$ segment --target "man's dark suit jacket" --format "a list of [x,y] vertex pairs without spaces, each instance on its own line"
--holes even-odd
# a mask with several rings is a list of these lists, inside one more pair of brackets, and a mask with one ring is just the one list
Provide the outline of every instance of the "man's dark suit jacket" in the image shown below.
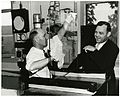
[[89,54],[90,58],[92,59],[90,60],[93,60],[100,69],[106,72],[108,72],[108,71],[113,69],[115,65],[115,63],[119,50],[116,44],[115,44],[110,40],[108,40],[99,51],[95,50],[93,53]]
[[119,51],[119,49],[116,44],[115,44],[110,40],[108,39],[107,41],[99,51],[97,50],[93,51],[95,52],[89,52],[88,50],[88,53],[85,53],[84,51],[79,54],[76,59],[72,62],[68,68],[70,70],[76,70],[74,71],[78,70],[79,67],[82,66],[86,69],[85,70],[89,72],[89,71],[92,72],[92,71],[94,72],[98,71],[96,72],[108,72],[112,70],[113,70],[114,66],[115,66],[115,62]]

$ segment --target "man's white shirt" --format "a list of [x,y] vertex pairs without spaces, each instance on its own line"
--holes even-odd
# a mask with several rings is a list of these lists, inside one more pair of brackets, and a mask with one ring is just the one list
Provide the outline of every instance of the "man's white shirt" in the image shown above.
[[47,51],[49,48],[51,52],[50,53],[53,58],[57,61],[58,61],[58,64],[57,65],[59,69],[63,67],[64,59],[65,54],[63,52],[63,44],[59,38],[58,35],[56,35],[51,39],[50,40],[50,48],[49,45],[49,41],[48,39],[48,44],[46,48],[43,50]]
[[96,45],[95,46],[97,50],[100,50],[102,47],[107,41],[106,41],[102,43],[96,43]]
[[[26,68],[28,71],[30,67],[34,61],[36,61],[40,60],[45,59],[44,53],[43,50],[33,47],[32,47],[26,57]],[[37,72],[36,73],[37,70],[30,71],[33,73],[36,72],[34,75],[31,76],[35,77],[39,77],[50,78],[50,73],[47,65],[46,67],[45,67],[39,71]]]

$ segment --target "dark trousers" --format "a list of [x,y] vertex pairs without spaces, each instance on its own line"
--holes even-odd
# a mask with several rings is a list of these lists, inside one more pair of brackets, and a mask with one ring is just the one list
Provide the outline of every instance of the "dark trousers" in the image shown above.
[[70,71],[78,72],[76,71],[80,72],[78,71],[89,72],[104,72],[101,70],[100,69],[95,62],[91,59],[89,55],[92,53],[90,52],[87,53],[83,52],[77,56],[69,66],[68,69]]
[[[102,87],[104,88],[100,90],[100,94],[98,93],[97,95],[102,95],[103,92],[103,95],[107,95],[105,94],[110,95],[116,95],[115,92],[116,88],[115,90],[116,86],[116,81],[115,77],[114,70],[107,71],[103,70],[100,69],[97,65],[91,58],[90,56],[91,52],[86,53],[84,52],[83,52],[77,56],[69,66],[68,69],[69,72],[79,72],[94,73],[106,73],[107,79],[106,77],[106,81],[108,81],[106,85],[104,86],[106,87]],[[108,92],[107,90],[108,88]]]

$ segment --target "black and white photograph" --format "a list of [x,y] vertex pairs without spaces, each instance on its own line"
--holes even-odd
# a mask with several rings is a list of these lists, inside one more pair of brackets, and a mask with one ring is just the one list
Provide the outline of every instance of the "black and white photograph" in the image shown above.
[[13,1],[9,0],[0,1],[1,12],[0,16],[1,20],[1,92],[1,96],[119,96],[119,50],[120,46],[119,42],[120,22],[120,1],[91,1],[69,0],[71,1],[58,0],[54,1],[48,0],[43,1],[43,0],[30,1],[30,0]]

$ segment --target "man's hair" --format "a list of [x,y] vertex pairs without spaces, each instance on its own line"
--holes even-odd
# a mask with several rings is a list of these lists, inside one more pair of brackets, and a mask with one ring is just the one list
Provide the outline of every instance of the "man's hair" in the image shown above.
[[34,37],[39,33],[36,31],[31,31],[31,32],[28,39],[27,39],[25,43],[25,47],[26,55],[28,53],[32,46],[33,47],[34,46],[33,39],[34,41]]
[[39,33],[36,31],[32,31],[29,36],[30,41],[32,45],[33,47],[34,45],[34,37]]
[[61,27],[59,25],[55,24],[50,26],[50,31],[55,34],[57,34],[57,33],[60,29]]
[[107,32],[111,32],[111,28],[110,23],[109,23],[105,21],[101,21],[97,23],[96,27],[99,26],[106,25],[107,27]]
[[62,27],[62,26],[58,24],[53,24],[55,25],[49,25],[51,26],[46,28],[47,32],[51,31],[49,32],[51,32],[50,35],[52,37],[58,34],[58,32]]

